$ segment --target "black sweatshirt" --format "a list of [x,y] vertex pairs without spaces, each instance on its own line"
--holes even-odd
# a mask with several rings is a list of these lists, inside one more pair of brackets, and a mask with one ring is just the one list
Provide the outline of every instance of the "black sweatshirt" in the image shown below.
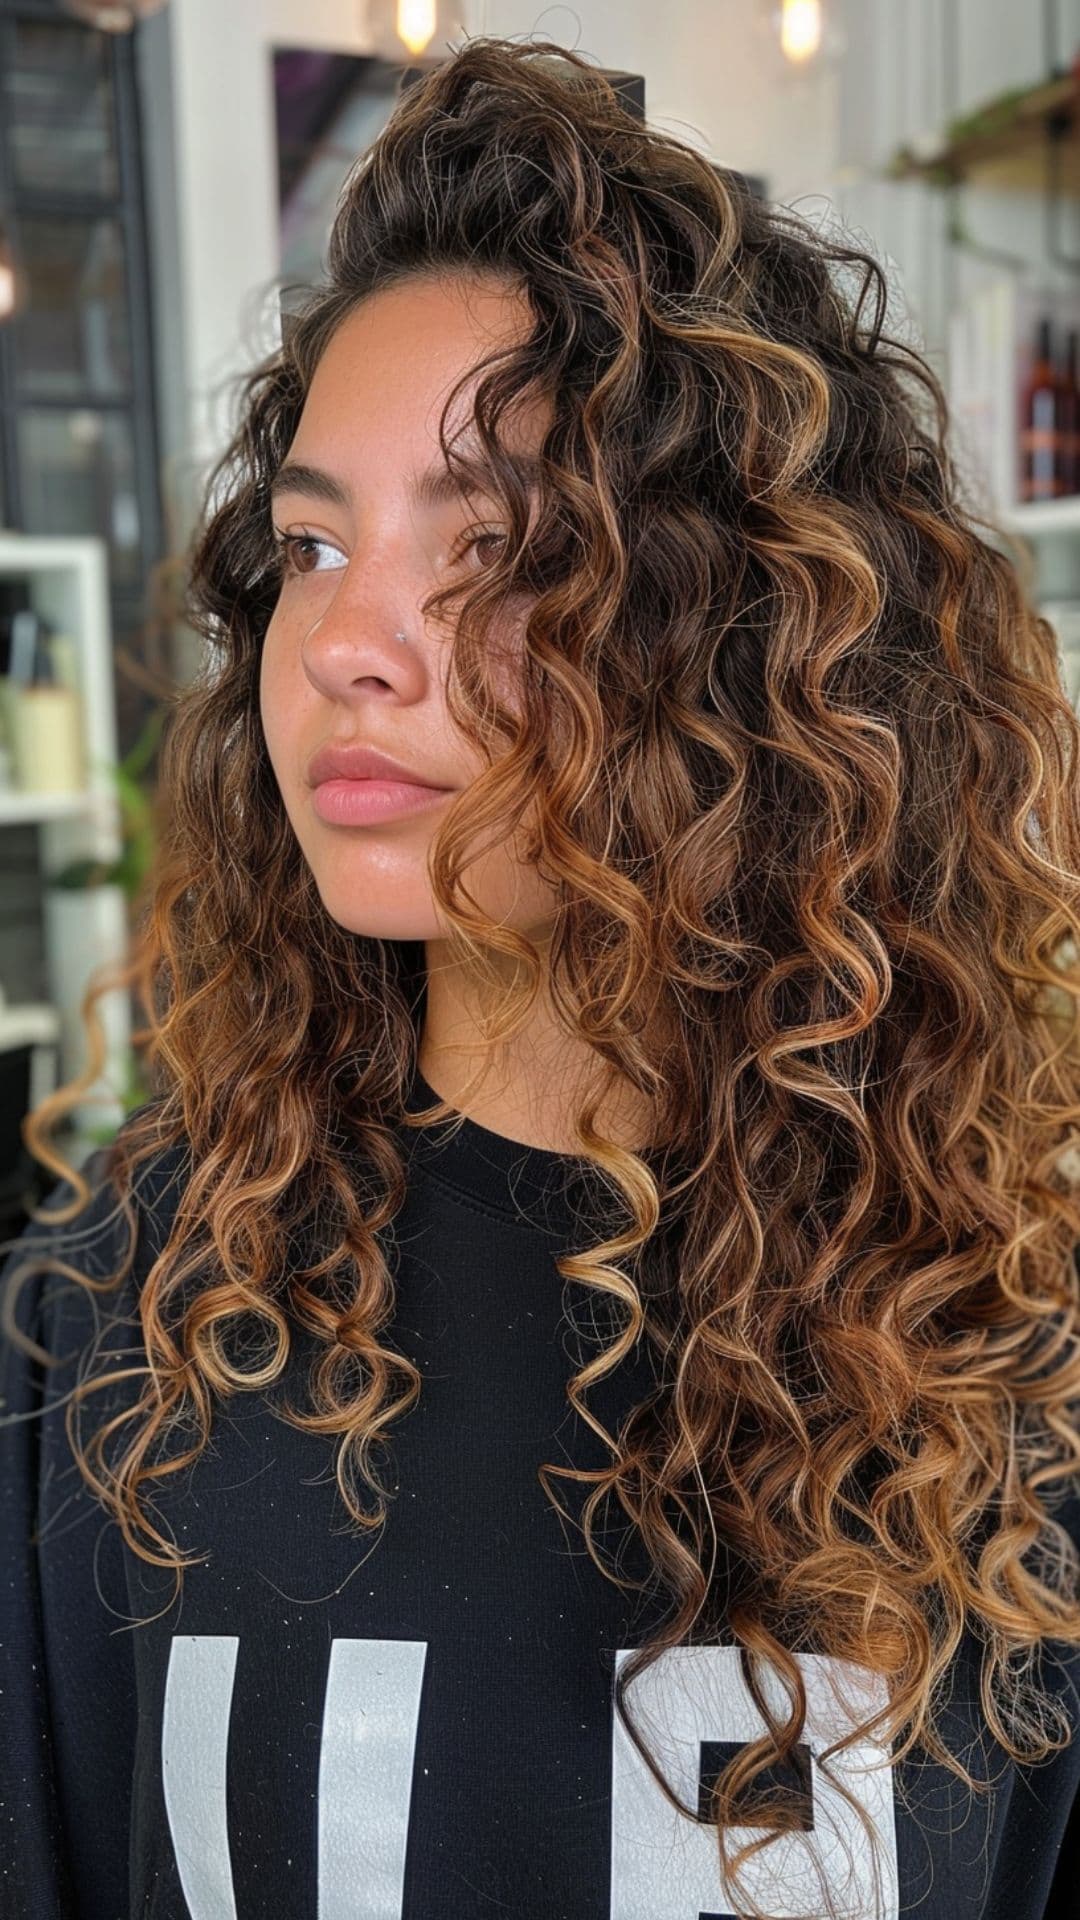
[[[60,1275],[31,1277],[19,1301],[18,1323],[67,1363],[50,1373],[0,1340],[0,1509],[3,1513],[0,1912],[6,1920],[713,1920],[728,1913],[712,1831],[673,1808],[621,1726],[611,1692],[620,1663],[667,1608],[603,1577],[536,1477],[541,1463],[604,1467],[609,1450],[565,1402],[565,1381],[591,1350],[570,1328],[587,1325],[594,1294],[557,1274],[555,1254],[584,1244],[564,1157],[516,1144],[469,1121],[456,1140],[400,1134],[409,1158],[409,1195],[388,1242],[398,1306],[383,1336],[422,1371],[421,1399],[393,1425],[375,1468],[391,1495],[385,1532],[373,1542],[351,1530],[333,1479],[334,1446],[275,1419],[272,1403],[304,1407],[312,1341],[300,1332],[284,1380],[215,1408],[212,1441],[194,1465],[155,1491],[155,1523],[187,1552],[211,1556],[187,1571],[178,1604],[170,1575],[141,1561],[88,1492],[71,1455],[59,1401],[76,1378],[99,1312],[129,1320],[102,1345],[112,1352],[136,1340],[133,1294],[165,1237],[181,1154],[172,1150],[138,1171],[139,1244],[126,1289],[97,1303]],[[1064,1920],[1077,1914],[1079,1740],[1039,1769],[1016,1770],[988,1740],[979,1711],[977,1650],[965,1642],[955,1663],[942,1732],[992,1790],[973,1799],[948,1772],[865,1749],[834,1764],[878,1834],[882,1920]],[[879,1697],[873,1677],[803,1655],[810,1707],[801,1827],[763,1853],[749,1880],[773,1920],[821,1912],[806,1843],[825,1857],[834,1900],[849,1920],[871,1920],[873,1857],[860,1823],[817,1755],[844,1727],[842,1702]],[[666,1777],[688,1804],[702,1804],[722,1763],[761,1729],[732,1644],[670,1651],[627,1690],[627,1704]],[[117,1264],[129,1230],[100,1174],[100,1151],[85,1166],[94,1205],[49,1240],[75,1268],[103,1276]],[[641,1351],[586,1397],[609,1432],[653,1382]],[[648,1563],[611,1521],[600,1546],[623,1573],[643,1580]],[[1077,1659],[1056,1648],[1047,1670],[1078,1724]],[[84,1440],[103,1419],[104,1394],[83,1405]],[[3,1273],[47,1230],[29,1222]],[[558,1495],[579,1514],[584,1490],[559,1479]],[[410,1105],[435,1099],[418,1075]],[[74,1192],[64,1181],[47,1198],[50,1210]],[[44,1419],[13,1420],[45,1400]]]

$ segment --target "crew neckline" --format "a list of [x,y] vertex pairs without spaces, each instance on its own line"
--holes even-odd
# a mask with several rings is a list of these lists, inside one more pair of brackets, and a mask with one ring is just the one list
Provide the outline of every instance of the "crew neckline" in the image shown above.
[[[467,1118],[445,1122],[425,1130],[401,1129],[414,1164],[477,1206],[522,1224],[564,1227],[574,1208],[569,1190],[591,1166],[584,1156],[558,1152],[519,1142]],[[405,1101],[406,1111],[417,1112],[436,1103],[441,1098],[424,1078],[417,1064]]]

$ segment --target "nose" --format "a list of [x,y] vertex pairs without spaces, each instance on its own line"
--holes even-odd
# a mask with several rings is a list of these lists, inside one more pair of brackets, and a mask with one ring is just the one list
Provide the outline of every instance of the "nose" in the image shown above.
[[341,699],[350,691],[373,683],[407,693],[419,671],[419,660],[399,618],[396,622],[381,620],[377,614],[368,619],[358,612],[335,614],[336,600],[315,617],[301,644],[301,656],[307,676],[327,697]]

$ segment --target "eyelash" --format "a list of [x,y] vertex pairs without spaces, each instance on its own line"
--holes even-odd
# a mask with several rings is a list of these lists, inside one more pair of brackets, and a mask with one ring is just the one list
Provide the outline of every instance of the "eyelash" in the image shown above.
[[[276,550],[276,568],[285,578],[306,577],[306,570],[297,567],[292,557],[295,547],[305,544],[332,547],[334,543],[315,536],[303,534],[280,534],[275,531],[273,537]],[[455,560],[461,557],[472,547],[479,545],[482,540],[499,540],[505,545],[507,535],[496,529],[477,528],[468,530],[469,537],[463,536],[452,551],[451,558]]]
[[498,529],[480,527],[468,530],[452,551],[451,558],[456,560],[471,548],[477,546],[484,540],[498,540],[505,547],[507,543],[507,534]]
[[333,546],[332,542],[324,541],[315,536],[300,534],[280,534],[275,531],[273,536],[276,553],[276,569],[287,577],[303,577],[305,570],[296,566],[292,557],[294,548],[302,544],[309,544],[315,546]]

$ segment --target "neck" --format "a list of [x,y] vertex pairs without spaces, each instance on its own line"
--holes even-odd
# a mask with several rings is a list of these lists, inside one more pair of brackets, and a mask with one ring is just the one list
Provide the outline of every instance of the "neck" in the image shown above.
[[[475,979],[469,970],[448,960],[446,943],[431,941],[426,945],[427,995],[418,1058],[421,1075],[440,1098],[478,1124],[524,1145],[559,1153],[579,1151],[571,1120],[585,1097],[603,1081],[605,1067],[584,1043],[575,1042],[558,1024],[545,986],[535,1001],[524,1026],[495,1050],[485,1049],[475,1006]],[[625,1080],[601,1104],[597,1124],[618,1146],[640,1152],[651,1140],[649,1103]],[[470,1081],[484,1069],[484,1079],[466,1093]],[[505,981],[509,984],[513,963],[507,960]]]

